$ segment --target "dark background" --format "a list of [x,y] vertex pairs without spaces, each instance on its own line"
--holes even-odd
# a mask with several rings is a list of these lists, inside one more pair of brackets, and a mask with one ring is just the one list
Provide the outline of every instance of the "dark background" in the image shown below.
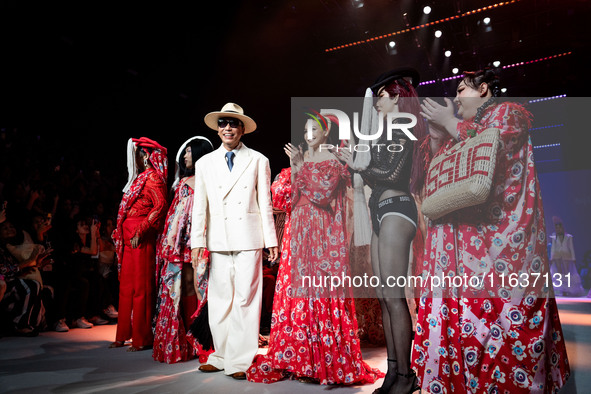
[[[219,110],[228,101],[239,103],[258,124],[258,131],[243,138],[244,143],[270,157],[273,175],[289,164],[281,146],[290,140],[290,97],[361,96],[378,75],[394,67],[409,65],[418,69],[424,81],[453,76],[451,69],[476,70],[498,60],[505,65],[571,52],[565,56],[501,70],[501,78],[509,96],[547,97],[556,95],[587,96],[589,85],[589,2],[580,0],[525,0],[395,36],[397,55],[387,52],[389,37],[327,53],[325,49],[370,38],[495,4],[494,0],[420,1],[365,0],[361,8],[356,0],[256,0],[239,2],[194,2],[181,6],[165,3],[46,2],[0,1],[0,126],[3,140],[18,140],[26,146],[38,144],[45,153],[42,158],[26,157],[32,153],[25,148],[20,156],[52,167],[66,160],[121,178],[116,183],[122,187],[127,179],[125,149],[127,138],[147,136],[168,147],[170,162],[182,142],[196,134],[207,136],[218,146],[218,137],[202,123],[205,113]],[[544,171],[590,168],[589,157],[578,140],[584,131],[562,131],[561,167],[547,167]],[[421,96],[453,96],[457,80],[419,86]],[[490,30],[481,22],[485,16],[491,17]],[[429,16],[422,13],[425,4],[434,8]],[[439,28],[444,34],[437,40],[432,33]],[[445,49],[453,51],[450,59],[442,56]]]

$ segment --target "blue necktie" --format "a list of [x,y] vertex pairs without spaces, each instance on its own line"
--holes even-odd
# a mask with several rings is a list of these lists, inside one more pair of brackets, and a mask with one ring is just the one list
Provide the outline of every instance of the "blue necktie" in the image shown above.
[[229,170],[231,171],[233,167],[233,160],[235,153],[231,151],[230,151],[226,153],[227,163]]

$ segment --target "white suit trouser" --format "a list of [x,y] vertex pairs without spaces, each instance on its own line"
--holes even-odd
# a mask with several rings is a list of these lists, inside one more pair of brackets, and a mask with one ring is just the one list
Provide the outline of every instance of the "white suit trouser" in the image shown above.
[[224,252],[211,252],[211,262],[208,287],[208,317],[215,351],[209,357],[207,363],[225,371],[226,376],[238,372],[245,372],[251,364],[258,350],[259,329],[262,300],[262,249],[256,250]]

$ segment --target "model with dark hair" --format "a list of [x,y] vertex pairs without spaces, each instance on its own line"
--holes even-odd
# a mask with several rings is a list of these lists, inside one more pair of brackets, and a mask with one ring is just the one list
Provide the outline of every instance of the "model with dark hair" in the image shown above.
[[[420,300],[417,327],[412,359],[423,390],[431,392],[488,392],[535,393],[558,392],[568,379],[570,370],[556,303],[550,292],[552,284],[544,285],[544,279],[534,284],[536,276],[543,278],[549,273],[544,216],[539,184],[536,173],[532,145],[528,134],[532,115],[520,104],[501,101],[499,97],[499,80],[492,70],[464,73],[458,85],[455,100],[461,120],[455,117],[452,101],[446,97],[444,106],[427,97],[422,104],[422,113],[430,124],[430,136],[421,147],[426,157],[444,155],[459,142],[480,134],[490,128],[500,129],[500,141],[490,195],[485,203],[460,209],[429,223],[422,266],[424,275],[444,277],[464,276],[486,278],[483,288],[455,286],[437,296],[429,296],[429,289],[424,289]],[[501,280],[518,276],[519,281]]]
[[203,352],[199,345],[186,335],[197,307],[198,302],[193,279],[194,273],[191,261],[190,235],[191,231],[191,216],[193,204],[195,163],[203,155],[213,151],[213,144],[206,137],[195,136],[183,143],[176,156],[176,175],[172,190],[174,194],[165,222],[164,229],[158,240],[156,273],[158,280],[157,314],[155,322],[153,358],[161,362],[174,363],[190,359]]

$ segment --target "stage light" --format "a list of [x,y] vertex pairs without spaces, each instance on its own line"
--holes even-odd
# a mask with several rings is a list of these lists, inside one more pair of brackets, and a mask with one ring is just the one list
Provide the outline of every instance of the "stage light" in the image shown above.
[[550,100],[562,98],[567,97],[567,95],[565,94],[561,95],[560,95],[549,97],[532,100],[529,101],[529,103],[535,103]]
[[457,68],[453,68],[452,71],[453,74],[457,74],[459,71],[459,69]]
[[442,35],[442,34],[441,30],[436,30],[434,34],[436,38],[440,38]]
[[557,147],[561,145],[560,143],[553,143],[555,144],[550,144],[535,146],[533,147],[534,149],[545,148]]
[[502,93],[506,93],[507,92],[507,88],[502,88],[501,91]]
[[[540,130],[546,129],[555,128],[563,127],[565,125],[563,124],[558,124],[554,125],[551,125],[538,127],[534,128],[530,128],[529,131]],[[532,102],[531,100],[530,103]]]
[[386,49],[389,55],[397,55],[396,41],[391,41],[386,45]]
[[423,9],[424,14],[428,15],[429,13],[430,15],[431,10],[432,10],[430,6],[425,6]]
[[[545,57],[524,62],[520,62],[502,66],[502,69],[505,69],[523,65],[527,65],[547,60],[551,60],[565,56],[571,55],[572,51]],[[461,74],[440,79],[427,81],[419,83],[419,86],[431,84],[438,82],[444,82],[455,79],[461,78],[464,76]],[[568,96],[565,94],[550,97],[537,99],[535,100],[529,101],[529,103],[533,103],[550,100],[564,98]],[[504,87],[501,92],[505,92],[508,90]],[[450,53],[451,56],[451,51],[445,51]]]
[[[347,44],[338,45],[324,50],[326,52],[330,52],[363,44],[368,44],[378,39],[406,33],[434,25],[455,20],[490,10],[494,8],[511,5],[519,2],[523,0],[507,0],[492,5],[476,9],[475,9],[448,17],[415,26],[408,28],[399,30],[386,35],[381,35],[355,42],[351,42]],[[493,27],[487,27],[487,31],[491,31]],[[424,8],[428,8],[429,12],[431,11],[431,7],[427,6]],[[488,18],[489,22],[490,18]]]
[[539,62],[558,58],[564,56],[571,55],[573,51],[568,51],[570,52],[567,52],[555,55],[528,61],[526,62],[520,62],[502,66],[502,69],[505,69],[520,66],[526,64],[530,64]]
[[463,77],[463,75],[458,75],[454,76],[448,77],[441,79],[441,82],[445,82],[451,80],[458,79]]
[[483,20],[484,24],[487,25],[491,22],[491,19],[489,17],[485,17]]
[[419,83],[419,86],[427,85],[436,83],[438,81],[436,80],[430,80],[426,81]]
[[445,51],[444,55],[446,56],[444,57],[449,57],[451,56],[451,52],[452,51],[448,50],[446,51]]
[[500,65],[500,61],[494,61],[493,64],[494,67],[499,67]]

